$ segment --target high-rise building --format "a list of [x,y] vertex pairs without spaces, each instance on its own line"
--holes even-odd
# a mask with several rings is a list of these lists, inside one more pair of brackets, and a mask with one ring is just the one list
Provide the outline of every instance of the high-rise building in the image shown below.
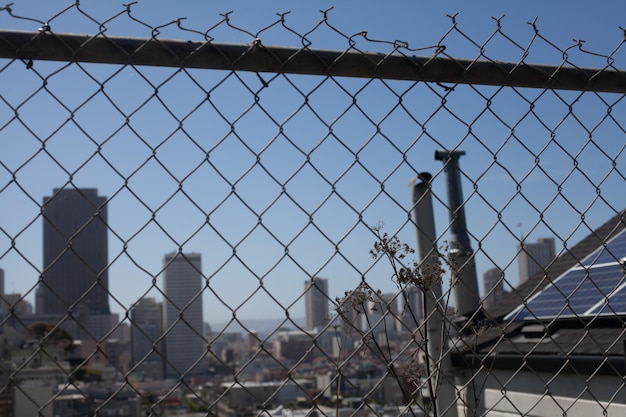
[[146,378],[159,379],[163,378],[163,366],[165,354],[164,345],[159,340],[162,335],[163,329],[163,304],[150,297],[146,297],[139,300],[130,311],[131,331],[131,365]]
[[361,315],[362,324],[361,325],[362,330],[379,339],[379,342],[384,344],[395,338],[400,314],[397,297],[396,293],[388,293],[382,294],[374,293],[371,298],[367,302],[365,313]]
[[492,307],[505,293],[503,282],[503,271],[498,268],[492,268],[484,272],[483,277],[483,286],[484,292],[483,305],[487,308]]
[[5,276],[4,271],[1,267],[0,269],[0,295],[5,293]]
[[43,220],[43,259],[42,280],[38,288],[36,314],[53,315],[65,315],[70,307],[74,311],[81,310],[89,316],[110,315],[108,296],[108,257],[107,212],[106,198],[98,195],[97,189],[54,189],[53,195],[44,198],[42,208]]
[[548,266],[555,257],[555,240],[552,238],[540,238],[534,243],[521,242],[518,262],[519,260],[519,283],[521,284]]
[[169,378],[179,378],[183,375],[190,376],[203,373],[204,367],[204,362],[203,358],[206,352],[206,341],[203,331],[203,310],[201,289],[202,285],[201,255],[196,253],[172,253],[165,255],[163,261],[164,270],[163,277],[164,299],[163,306],[164,328],[166,347],[166,353],[165,376]]
[[330,319],[329,314],[328,280],[326,279],[314,277],[310,280],[305,281],[304,285],[305,313],[305,327],[310,330],[315,329],[321,329],[327,325]]
[[404,295],[401,300],[402,308],[400,312],[399,331],[403,331],[414,332],[420,324],[423,318],[424,308],[423,291],[416,286],[409,286],[404,289]]
[[16,293],[6,294],[5,292],[0,300],[0,310],[8,311],[10,310],[13,312],[10,314],[17,316],[22,317],[33,314],[33,309],[32,304],[25,299],[20,293]]

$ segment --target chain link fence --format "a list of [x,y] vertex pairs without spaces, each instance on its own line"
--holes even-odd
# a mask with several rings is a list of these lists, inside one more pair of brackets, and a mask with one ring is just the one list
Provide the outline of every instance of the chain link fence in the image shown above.
[[[11,4],[1,8],[0,63],[0,122],[1,416],[163,416],[178,415],[247,416],[306,416],[619,415],[625,410],[624,258],[624,108],[623,37],[607,55],[586,50],[582,40],[562,49],[545,37],[533,21],[525,38],[515,39],[498,18],[486,40],[473,39],[453,15],[438,44],[422,47],[371,38],[368,33],[344,34],[326,9],[315,26],[302,30],[291,25],[287,12],[256,33],[239,27],[229,12],[203,30],[186,27],[182,18],[157,26],[141,20],[130,3],[108,18],[93,17],[76,2],[46,20],[22,16]],[[232,45],[219,40],[246,39]]]

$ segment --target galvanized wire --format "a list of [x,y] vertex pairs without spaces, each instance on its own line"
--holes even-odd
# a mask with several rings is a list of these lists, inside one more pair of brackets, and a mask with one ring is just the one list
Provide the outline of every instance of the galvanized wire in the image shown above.
[[[2,362],[0,395],[5,415],[67,413],[165,416],[183,410],[219,415],[261,415],[282,406],[324,414],[435,415],[537,414],[572,413],[576,408],[607,413],[624,408],[623,315],[617,312],[610,317],[552,317],[546,322],[508,320],[503,317],[588,254],[587,245],[598,248],[623,229],[624,144],[623,99],[626,81],[619,59],[624,40],[607,54],[588,51],[580,39],[565,48],[555,45],[531,21],[529,39],[515,39],[499,17],[485,40],[474,39],[453,16],[437,45],[414,46],[402,40],[375,40],[366,32],[348,34],[332,23],[332,10],[322,11],[319,23],[309,30],[294,28],[286,12],[259,30],[240,28],[229,12],[208,28],[188,28],[183,17],[156,25],[142,20],[129,4],[108,18],[92,16],[76,2],[47,19],[21,16],[12,4],[0,9],[4,30],[0,31],[0,109],[0,263],[11,280],[19,274],[20,293],[2,290]],[[106,198],[102,205],[92,204],[90,217],[70,232],[52,221],[53,229],[64,236],[66,247],[50,264],[41,265],[41,225],[52,220],[43,199],[60,189],[75,190],[83,197],[95,186]],[[436,215],[435,264],[421,263],[412,250],[417,226],[406,182],[427,170]],[[73,256],[90,269],[95,279],[59,316],[29,311],[42,294],[62,299],[65,295],[49,278],[64,256]],[[480,273],[496,268],[499,279],[483,292],[479,310],[461,318],[455,310],[452,294],[468,283],[454,281],[476,264]],[[517,263],[528,239],[549,235],[556,240],[556,255],[536,277],[517,278]],[[436,149],[468,150],[459,167],[464,196],[450,218],[444,165],[431,156]],[[78,246],[81,234],[96,220],[104,220],[109,241],[107,267],[95,271]],[[105,289],[117,321],[96,326],[88,305],[92,293]],[[457,256],[451,234],[463,209],[474,251]],[[201,344],[201,351],[181,360],[172,353],[174,334]],[[180,298],[165,281],[189,277],[201,283],[199,292]],[[526,62],[535,48],[550,50],[551,63]],[[440,327],[442,353],[428,352],[433,326]],[[196,325],[192,318],[201,300],[211,330]],[[300,320],[304,314],[323,314],[322,325],[312,329]],[[316,48],[315,37],[330,34],[333,50]],[[289,41],[281,47],[265,43],[276,31]],[[261,332],[254,328],[268,313],[277,318]],[[227,36],[244,37],[249,43],[219,43]],[[120,25],[134,34],[111,35],[109,28]],[[80,36],[67,20],[92,30]],[[202,265],[194,264],[192,252],[202,252]],[[451,388],[454,402],[438,401]],[[466,45],[464,57],[454,55],[460,42]],[[310,283],[326,277],[330,289]],[[182,259],[182,273],[170,268]],[[519,60],[498,59],[500,53]]]

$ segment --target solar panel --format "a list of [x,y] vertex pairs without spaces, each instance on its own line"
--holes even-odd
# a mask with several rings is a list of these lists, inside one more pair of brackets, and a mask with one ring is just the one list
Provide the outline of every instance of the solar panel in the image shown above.
[[505,317],[506,320],[513,319],[536,319],[564,317],[626,314],[626,290],[625,267],[619,260],[626,256],[626,229],[617,235],[604,246],[600,247],[578,264],[568,270],[560,276],[551,284],[546,287],[527,301],[526,305],[522,305]]
[[622,284],[608,299],[603,300],[590,309],[587,313],[587,315],[595,315],[618,314],[622,313],[626,311],[626,284]]
[[587,266],[618,262],[622,257],[626,256],[626,230],[620,233],[607,243],[606,248],[602,247],[598,249],[592,254],[583,260],[582,265]]

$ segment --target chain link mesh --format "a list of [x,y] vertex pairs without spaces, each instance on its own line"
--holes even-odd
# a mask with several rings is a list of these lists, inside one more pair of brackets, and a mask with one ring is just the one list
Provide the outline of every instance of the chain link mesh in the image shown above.
[[[484,41],[471,38],[453,15],[437,45],[417,48],[405,42],[372,39],[366,32],[347,34],[333,24],[331,10],[323,11],[319,23],[304,31],[292,27],[287,12],[256,32],[239,27],[229,12],[207,29],[186,28],[184,18],[156,26],[140,19],[130,4],[105,20],[92,17],[77,2],[45,20],[22,16],[8,4],[0,12],[5,29],[0,36],[4,58],[0,62],[0,265],[2,269],[2,415],[244,415],[506,415],[611,415],[625,410],[623,309],[604,315],[518,319],[506,316],[624,229],[624,111],[623,38],[608,55],[588,51],[580,39],[564,49],[547,39],[532,21],[529,39],[513,39],[500,18]],[[426,258],[410,249],[424,227],[413,214],[421,199],[413,200],[407,182],[416,176],[427,182],[434,213],[434,245]],[[463,71],[458,81],[385,78],[386,62],[418,53],[429,57],[410,67],[422,78],[440,59]],[[567,88],[530,88],[528,79],[517,86],[512,76],[534,59],[546,65],[531,67],[550,83],[563,70],[575,71]],[[297,50],[285,61],[277,49],[265,48],[278,71],[237,69],[274,38]],[[354,54],[373,64],[375,73],[344,78],[341,58]],[[458,311],[467,300],[454,295],[478,296],[464,275],[474,267],[484,277],[475,311]],[[213,45],[226,64],[220,69],[201,69],[192,65]],[[487,62],[508,74],[502,83],[479,83],[474,77]],[[34,59],[27,54],[45,36],[57,43],[49,61]],[[530,250],[530,239],[553,238],[554,252],[548,261]],[[463,216],[473,251],[459,254],[457,221]],[[447,168],[456,167],[462,197],[452,204]],[[204,43],[185,57],[169,39]],[[223,39],[239,39],[240,57],[214,43]],[[541,266],[533,276],[521,277],[521,258]],[[133,50],[110,33],[139,34]],[[303,54],[314,58],[296,73],[287,71]],[[89,32],[78,47],[62,32]],[[316,45],[328,42],[338,51],[333,60]],[[180,62],[175,67],[155,63],[169,55]],[[610,76],[613,92],[593,86]],[[76,280],[77,272],[77,263],[92,280]],[[576,290],[564,296],[563,315]],[[447,152],[441,162],[432,157],[439,148]],[[467,153],[459,162],[450,156],[462,149]],[[105,40],[106,49],[96,49],[96,41]],[[60,247],[47,242],[60,235]],[[29,37],[16,46],[16,35]]]

